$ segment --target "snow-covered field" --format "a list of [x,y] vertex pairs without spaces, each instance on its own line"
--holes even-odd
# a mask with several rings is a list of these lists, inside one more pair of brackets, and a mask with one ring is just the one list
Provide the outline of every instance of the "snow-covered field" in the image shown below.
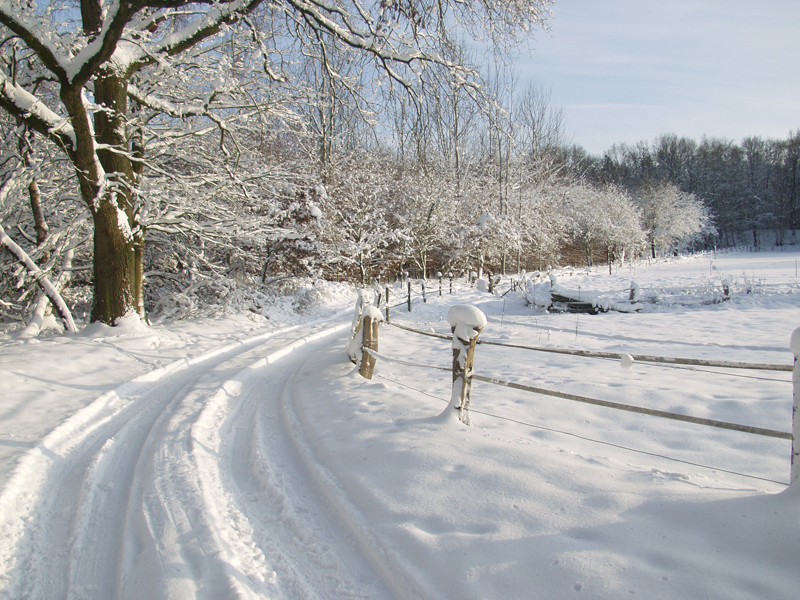
[[[443,413],[450,396],[449,372],[379,361],[372,381],[361,379],[345,353],[355,293],[332,285],[327,305],[299,316],[277,311],[270,320],[249,316],[146,327],[130,323],[114,329],[93,325],[80,334],[24,342],[7,333],[0,340],[0,594],[8,598],[502,598],[795,599],[800,588],[800,487],[788,489],[790,442],[608,409],[476,382],[472,394],[472,428]],[[798,252],[706,255],[627,267],[610,276],[602,269],[559,274],[559,285],[591,296],[623,301],[633,279],[646,299],[640,313],[548,314],[530,309],[517,291],[496,298],[469,288],[439,297],[436,283],[426,302],[392,309],[391,322],[422,330],[449,334],[446,316],[452,304],[475,304],[489,317],[481,339],[519,345],[790,365],[789,336],[800,323]],[[553,390],[787,432],[791,431],[792,373],[636,363],[628,371],[619,362],[483,345],[476,350],[475,373]],[[379,353],[408,362],[449,368],[452,358],[449,342],[383,324]],[[713,304],[724,278],[732,284],[733,299]]]

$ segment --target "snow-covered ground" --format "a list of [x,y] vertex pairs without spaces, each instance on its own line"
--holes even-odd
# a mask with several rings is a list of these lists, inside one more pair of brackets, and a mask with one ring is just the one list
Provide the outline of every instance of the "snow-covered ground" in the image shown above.
[[[0,340],[0,596],[10,598],[534,598],[795,599],[800,588],[800,487],[788,488],[790,441],[645,416],[474,382],[471,428],[444,412],[451,395],[449,372],[379,360],[373,380],[362,380],[345,354],[355,294],[331,285],[328,304],[302,316],[238,317],[145,327],[130,323],[114,329],[93,325],[77,335],[22,341],[7,333]],[[645,300],[639,313],[547,314],[530,309],[519,292],[493,297],[472,288],[438,296],[438,284],[429,284],[427,302],[392,309],[391,323],[448,334],[447,311],[452,304],[476,304],[489,319],[480,339],[519,345],[790,365],[789,336],[800,323],[800,282],[796,252],[709,255],[633,265],[611,275],[602,269],[559,273],[559,285],[592,297],[624,301],[633,279]],[[618,362],[480,344],[474,361],[477,374],[569,393],[787,432],[791,431],[792,373],[637,363],[627,370]],[[383,324],[379,354],[407,362],[448,368],[453,360],[449,342]],[[732,300],[714,303],[726,278],[734,291]]]

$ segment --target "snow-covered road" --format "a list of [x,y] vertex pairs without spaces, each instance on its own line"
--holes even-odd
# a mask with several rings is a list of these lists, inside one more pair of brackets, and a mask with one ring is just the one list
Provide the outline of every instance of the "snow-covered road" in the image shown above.
[[[452,359],[451,343],[393,327],[381,327],[380,354],[406,364],[379,359],[373,380],[362,379],[345,354],[354,294],[342,289],[312,311],[276,311],[269,319],[248,313],[144,327],[136,318],[113,328],[92,324],[77,334],[30,340],[0,334],[0,599],[268,598],[479,599],[539,598],[615,600],[635,594],[653,600],[795,599],[800,585],[800,487],[789,482],[790,441],[654,418],[478,382],[472,393],[473,427],[463,426],[448,406],[451,374],[419,365],[448,368]],[[673,289],[677,280],[692,291],[715,267],[720,274],[755,273],[773,286],[751,294],[740,284],[731,300],[713,305],[654,303],[641,312],[583,316],[534,312],[520,295],[492,296],[469,288],[392,311],[392,323],[427,332],[450,333],[445,316],[453,303],[477,305],[489,319],[481,338],[512,346],[481,345],[475,362],[478,374],[593,398],[786,432],[792,427],[792,384],[789,373],[648,364],[523,351],[525,346],[791,365],[788,338],[799,325],[795,255],[746,253],[638,265],[637,279],[644,290]],[[629,285],[628,277],[589,272],[571,275],[573,287],[612,295]]]
[[340,345],[347,325],[331,323],[264,334],[155,370],[103,395],[48,434],[38,448],[25,454],[1,496],[0,576],[8,584],[2,595],[11,598],[311,598],[384,596],[383,583],[359,551],[351,532],[345,531],[333,515],[295,448],[298,432],[292,431],[293,417],[282,408],[285,387],[316,347],[329,343],[332,335]]

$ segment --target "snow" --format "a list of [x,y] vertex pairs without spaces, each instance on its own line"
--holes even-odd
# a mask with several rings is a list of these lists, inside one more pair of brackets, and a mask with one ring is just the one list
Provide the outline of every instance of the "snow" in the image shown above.
[[475,306],[469,305],[454,305],[448,310],[447,319],[448,324],[454,329],[455,337],[461,340],[468,341],[477,336],[480,330],[486,326],[487,321],[483,312]]
[[0,88],[2,95],[6,98],[8,102],[20,108],[26,114],[31,114],[49,125],[50,131],[59,131],[69,138],[74,148],[76,144],[75,133],[73,128],[67,121],[51,110],[37,98],[22,87],[9,82],[7,78],[2,74],[0,74]]
[[[345,355],[355,293],[340,291],[314,310],[189,321],[146,327],[130,317],[114,328],[94,324],[77,333],[25,340],[0,332],[0,597],[11,598],[493,598],[702,599],[795,599],[800,585],[800,486],[787,487],[791,442],[611,410],[479,382],[472,385],[471,428],[442,412],[451,399],[451,373],[379,359],[373,380],[363,380]],[[452,316],[476,326],[484,315],[482,341],[612,352],[625,356],[640,354],[791,365],[800,344],[800,290],[795,274],[796,252],[708,255],[632,265],[609,277],[606,267],[569,274],[570,287],[626,299],[634,276],[644,298],[692,295],[728,279],[735,290],[753,287],[720,304],[647,302],[640,313],[550,314],[530,306],[520,291],[492,297],[458,281],[458,292],[395,308],[381,330],[381,356],[448,369],[453,359],[449,341],[401,330],[391,323],[449,335]],[[618,402],[785,431],[792,430],[792,373],[777,371],[746,371],[611,361],[479,344],[475,357],[475,374]]]
[[383,314],[380,309],[372,305],[368,305],[363,308],[362,315],[365,319],[368,317],[373,320],[382,321],[383,319]]
[[623,354],[620,361],[622,369],[627,370],[632,370],[634,363],[634,358],[628,354]]
[[796,358],[800,358],[800,328],[796,328],[792,333],[790,343],[790,347],[792,352]]

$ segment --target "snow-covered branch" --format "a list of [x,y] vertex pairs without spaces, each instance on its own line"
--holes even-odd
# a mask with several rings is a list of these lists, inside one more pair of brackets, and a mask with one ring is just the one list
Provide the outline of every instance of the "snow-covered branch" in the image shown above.
[[183,118],[195,116],[206,116],[210,113],[208,103],[175,103],[159,97],[152,93],[148,94],[144,93],[133,83],[128,83],[128,96],[136,102],[141,105],[175,118]]
[[[207,2],[212,5],[204,14],[180,29],[163,37],[148,50],[148,56],[142,55],[139,60],[140,66],[154,62],[154,55],[174,56],[179,54],[221,31],[222,27],[240,21],[245,15],[249,14],[262,4],[263,0],[222,0],[215,2]],[[166,2],[152,2],[147,4],[167,6],[177,4]],[[179,2],[181,6],[190,2]]]
[[10,80],[0,70],[0,104],[5,110],[25,123],[32,129],[52,140],[69,151],[74,151],[76,143],[74,130],[68,119],[62,117],[53,111],[35,95]]
[[35,4],[23,7],[21,2],[13,2],[9,0],[2,0],[0,4],[0,22],[21,39],[39,58],[46,67],[62,81],[67,79],[69,55],[64,56],[53,42],[52,32],[48,31],[37,22],[36,16],[32,14],[35,9],[29,7]]
[[51,301],[61,317],[67,330],[71,332],[77,332],[77,328],[72,317],[70,310],[63,298],[56,287],[44,274],[41,270],[25,251],[7,235],[1,224],[0,226],[0,246],[5,246],[27,269],[35,278],[38,284],[42,289]]

